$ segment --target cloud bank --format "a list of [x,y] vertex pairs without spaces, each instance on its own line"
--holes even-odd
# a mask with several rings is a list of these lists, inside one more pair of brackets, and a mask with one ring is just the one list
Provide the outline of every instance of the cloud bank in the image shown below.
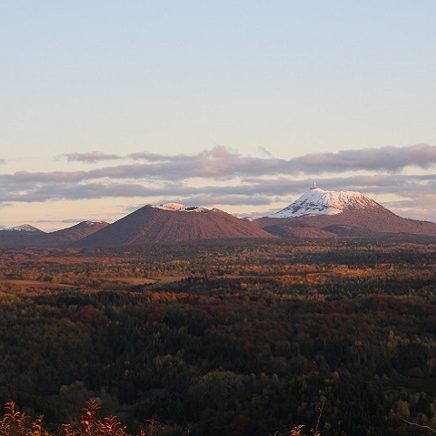
[[426,169],[436,164],[436,146],[424,144],[419,144],[406,147],[387,146],[378,148],[346,150],[335,152],[308,154],[287,160],[275,158],[271,156],[260,157],[244,156],[220,145],[193,155],[166,155],[151,153],[135,153],[124,156],[94,152],[63,155],[68,161],[74,161],[90,163],[100,162],[108,160],[127,160],[142,161],[147,163],[134,163],[102,168],[100,171],[88,171],[88,177],[107,175],[111,177],[126,177],[131,169],[137,175],[158,177],[170,173],[172,178],[183,179],[194,177],[209,178],[277,174],[319,173],[340,172],[358,170],[397,172],[407,167],[417,167]]
[[[81,170],[37,172],[21,171],[11,174],[0,174],[0,203],[23,202],[39,202],[64,199],[73,200],[119,197],[131,198],[143,197],[145,204],[149,198],[167,200],[181,200],[187,203],[208,206],[218,204],[268,207],[273,203],[290,201],[292,197],[307,189],[314,178],[325,189],[354,190],[379,195],[390,194],[402,197],[393,207],[406,210],[423,207],[435,211],[436,174],[430,171],[436,166],[436,146],[419,144],[406,147],[396,147],[392,146],[367,149],[352,149],[333,152],[307,154],[289,159],[276,158],[263,151],[262,157],[239,154],[223,146],[219,146],[190,155],[184,154],[166,155],[154,153],[140,152],[123,156],[99,152],[73,153],[56,157],[70,162],[81,162],[95,167]],[[123,161],[116,165],[101,165],[104,161]],[[412,175],[401,173],[405,168],[414,171]],[[355,171],[365,173],[348,176]]]

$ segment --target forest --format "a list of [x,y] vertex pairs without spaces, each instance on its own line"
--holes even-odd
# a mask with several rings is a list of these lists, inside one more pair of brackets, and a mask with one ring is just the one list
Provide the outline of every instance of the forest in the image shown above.
[[[13,406],[35,423],[42,415],[45,430],[51,434],[125,434],[215,436],[313,434],[347,436],[435,434],[436,430],[436,242],[421,240],[391,240],[385,241],[344,239],[332,241],[229,240],[109,249],[26,249],[0,251],[0,404],[6,405],[0,424],[8,420]],[[81,432],[86,410],[94,412],[98,407],[102,425],[116,422],[124,433]]]

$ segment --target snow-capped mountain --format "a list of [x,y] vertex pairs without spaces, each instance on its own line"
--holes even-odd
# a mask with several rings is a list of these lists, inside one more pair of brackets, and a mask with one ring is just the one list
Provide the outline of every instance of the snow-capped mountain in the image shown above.
[[379,208],[383,207],[369,197],[359,192],[347,191],[331,191],[318,188],[312,188],[301,196],[287,207],[269,216],[271,218],[284,218],[320,215],[335,215],[343,212],[347,210],[370,209]]
[[286,238],[295,237],[323,238],[340,236],[349,237],[367,237],[371,235],[392,234],[436,235],[436,223],[414,220],[400,217],[362,193],[349,191],[329,191],[314,187],[287,207],[269,216],[257,220],[263,229],[277,236]]
[[13,226],[15,227],[10,227],[5,230],[9,231],[30,232],[40,232],[40,230],[28,224],[22,224],[24,225]]
[[17,226],[0,229],[0,248],[9,247],[7,248],[13,247],[34,246],[38,245],[40,241],[41,241],[45,238],[47,234],[39,229],[27,224]]

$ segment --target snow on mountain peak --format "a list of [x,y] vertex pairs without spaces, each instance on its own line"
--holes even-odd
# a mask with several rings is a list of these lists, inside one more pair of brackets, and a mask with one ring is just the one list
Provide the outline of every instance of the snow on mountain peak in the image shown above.
[[166,203],[155,206],[156,208],[168,210],[174,210],[178,211],[186,209],[186,207],[184,204],[173,202],[169,202],[171,203]]
[[346,210],[357,209],[364,209],[380,207],[375,201],[362,193],[350,191],[334,191],[324,190],[315,186],[305,193],[287,207],[271,215],[272,218],[279,218],[298,217],[306,215],[333,215],[338,214]]
[[169,211],[190,212],[203,212],[208,210],[209,209],[193,206],[187,206],[183,204],[179,203],[169,202],[171,203],[167,203],[151,206],[158,209],[160,209]]
[[36,232],[40,231],[36,228],[28,224],[22,224],[24,225],[20,225],[12,227],[5,229],[8,231],[12,231],[29,232]]
[[105,224],[105,221],[85,220],[87,221],[84,221],[78,224],[82,224],[87,226],[91,226],[99,224]]

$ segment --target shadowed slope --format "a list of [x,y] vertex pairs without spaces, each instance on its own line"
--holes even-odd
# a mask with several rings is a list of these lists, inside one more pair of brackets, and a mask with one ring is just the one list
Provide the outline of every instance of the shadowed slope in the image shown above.
[[288,227],[296,227],[307,226],[322,229],[328,232],[337,234],[339,236],[346,236],[346,228],[350,229],[350,233],[354,236],[367,236],[368,232],[373,233],[404,233],[420,235],[436,235],[436,224],[431,222],[403,218],[380,206],[381,207],[368,210],[346,210],[338,214],[332,215],[318,215],[314,216],[308,215],[300,217],[290,218],[262,218],[258,221],[261,227],[265,229],[272,226],[279,227],[283,226]]
[[73,226],[53,232],[48,234],[47,243],[50,244],[59,244],[73,242],[78,241],[108,226],[109,224],[103,221],[83,221]]

